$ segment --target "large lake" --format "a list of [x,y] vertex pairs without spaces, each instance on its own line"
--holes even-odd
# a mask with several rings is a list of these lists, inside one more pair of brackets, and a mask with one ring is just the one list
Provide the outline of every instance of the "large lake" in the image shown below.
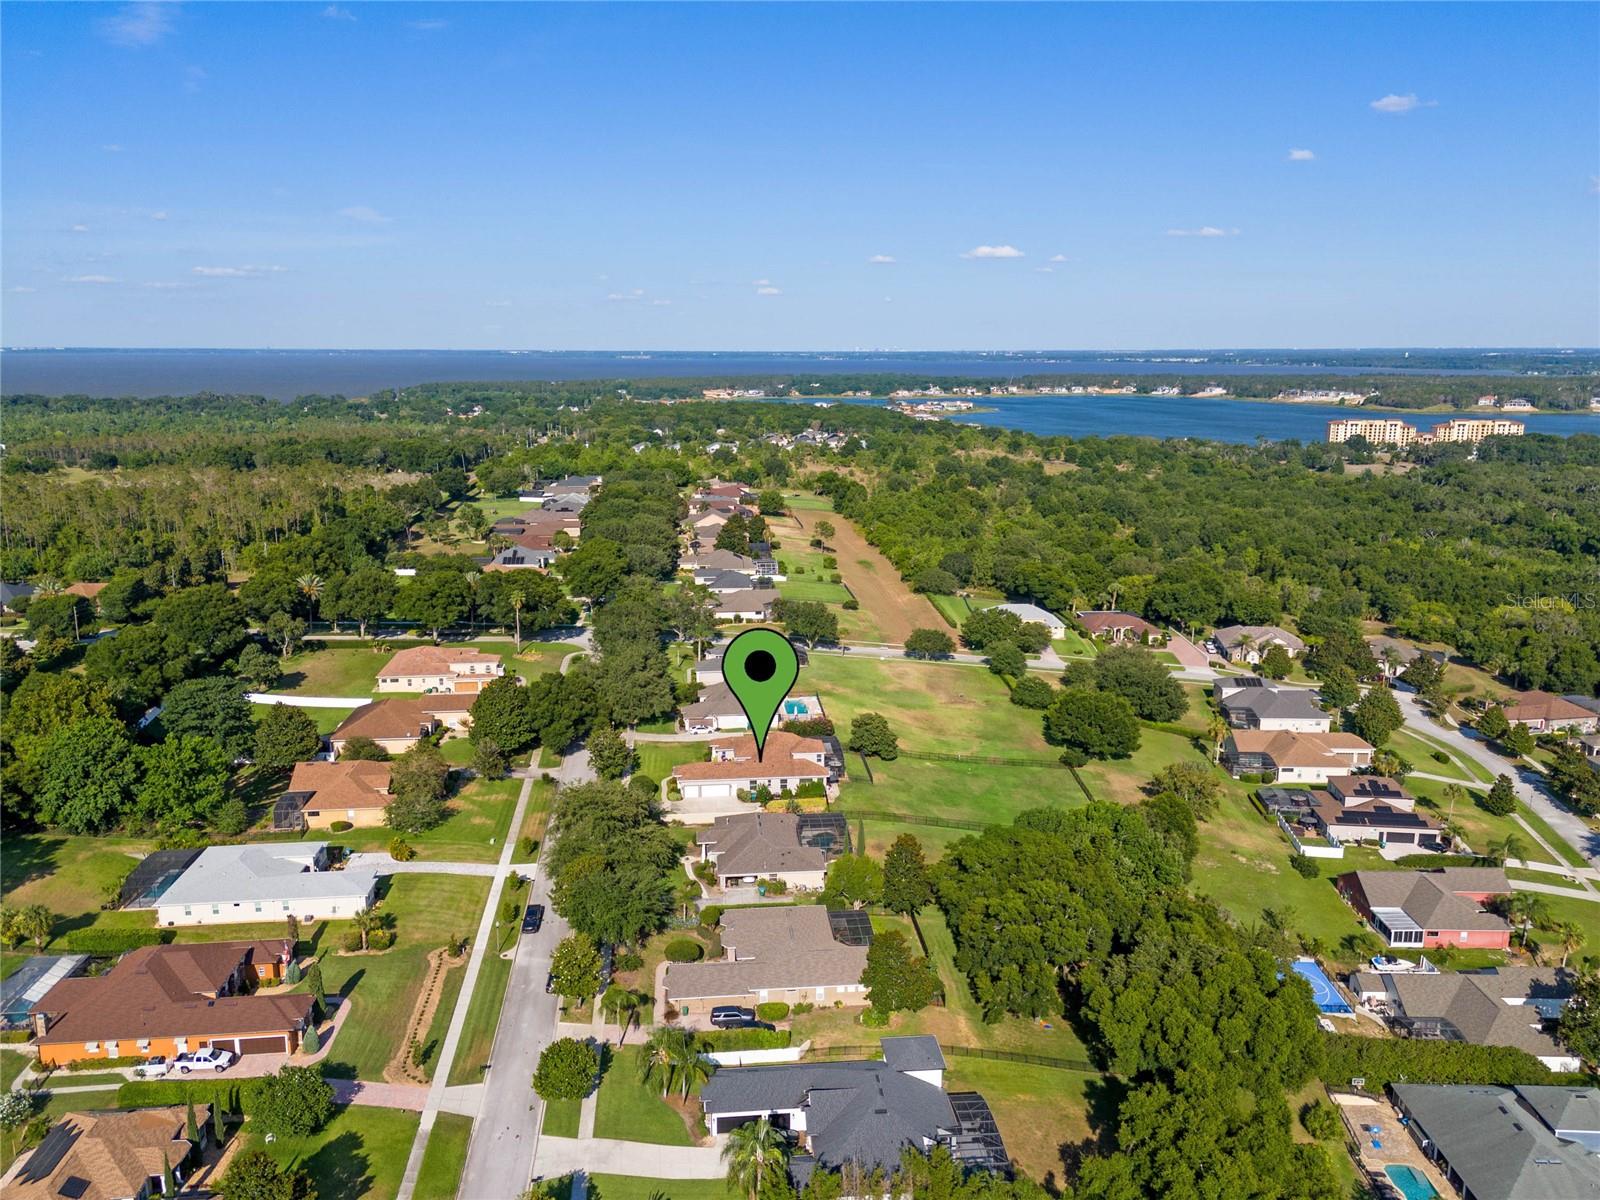
[[[568,380],[753,375],[792,372],[828,374],[891,372],[1001,379],[1028,374],[1188,375],[1202,378],[1223,374],[1513,374],[1486,368],[1458,371],[1388,369],[1125,357],[1084,353],[817,353],[375,351],[6,349],[0,357],[0,388],[3,392],[141,397],[202,392],[263,395],[286,400],[309,394],[363,395],[387,388],[442,381]],[[998,410],[961,419],[1044,434],[1088,435],[1118,433],[1164,437],[1191,437],[1249,443],[1259,438],[1321,440],[1330,416],[1350,415],[1352,410],[1217,399],[1120,396],[999,397],[984,403]],[[1600,417],[1538,414],[1523,417],[1531,430],[1561,435],[1600,431]],[[1423,426],[1442,418],[1424,415],[1406,418]]]

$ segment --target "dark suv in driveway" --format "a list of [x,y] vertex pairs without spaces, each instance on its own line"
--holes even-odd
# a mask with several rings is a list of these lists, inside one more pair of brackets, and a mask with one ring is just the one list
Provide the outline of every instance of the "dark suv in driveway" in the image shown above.
[[756,1014],[753,1009],[736,1006],[724,1005],[713,1007],[709,1019],[713,1026],[720,1029],[748,1028],[757,1026]]

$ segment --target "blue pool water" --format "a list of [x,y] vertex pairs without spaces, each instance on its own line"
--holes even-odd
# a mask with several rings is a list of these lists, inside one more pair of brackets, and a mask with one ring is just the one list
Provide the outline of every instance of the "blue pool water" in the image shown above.
[[1412,1167],[1404,1165],[1390,1165],[1385,1167],[1385,1172],[1399,1189],[1406,1200],[1434,1200],[1439,1194],[1425,1176]]

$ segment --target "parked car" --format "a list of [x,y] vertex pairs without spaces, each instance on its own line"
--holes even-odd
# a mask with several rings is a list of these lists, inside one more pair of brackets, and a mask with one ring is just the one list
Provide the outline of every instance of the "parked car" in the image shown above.
[[730,1029],[752,1027],[756,1026],[756,1014],[753,1009],[737,1006],[714,1006],[710,1015],[710,1023],[715,1027],[721,1029]]
[[141,1078],[161,1078],[167,1076],[172,1069],[172,1065],[165,1056],[157,1055],[138,1065],[134,1071],[135,1076]]
[[541,927],[545,910],[543,904],[530,904],[527,908],[523,920],[522,929],[524,933],[537,933]]
[[219,1073],[231,1066],[236,1060],[236,1056],[232,1051],[213,1047],[206,1047],[198,1050],[179,1055],[175,1063],[180,1073],[187,1074],[194,1070],[211,1069]]
[[601,962],[600,975],[600,987],[602,992],[609,987],[613,979],[615,956],[615,946],[610,943],[603,943],[600,947]]
[[554,977],[553,972],[548,974],[544,989],[546,993],[554,993]]

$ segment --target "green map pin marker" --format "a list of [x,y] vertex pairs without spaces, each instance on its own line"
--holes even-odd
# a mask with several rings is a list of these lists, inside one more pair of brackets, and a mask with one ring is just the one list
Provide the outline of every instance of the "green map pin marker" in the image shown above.
[[771,629],[759,628],[741,632],[729,644],[724,654],[722,667],[723,679],[747,716],[756,743],[758,762],[762,758],[769,729],[779,707],[798,679],[799,665],[797,653],[787,638]]

